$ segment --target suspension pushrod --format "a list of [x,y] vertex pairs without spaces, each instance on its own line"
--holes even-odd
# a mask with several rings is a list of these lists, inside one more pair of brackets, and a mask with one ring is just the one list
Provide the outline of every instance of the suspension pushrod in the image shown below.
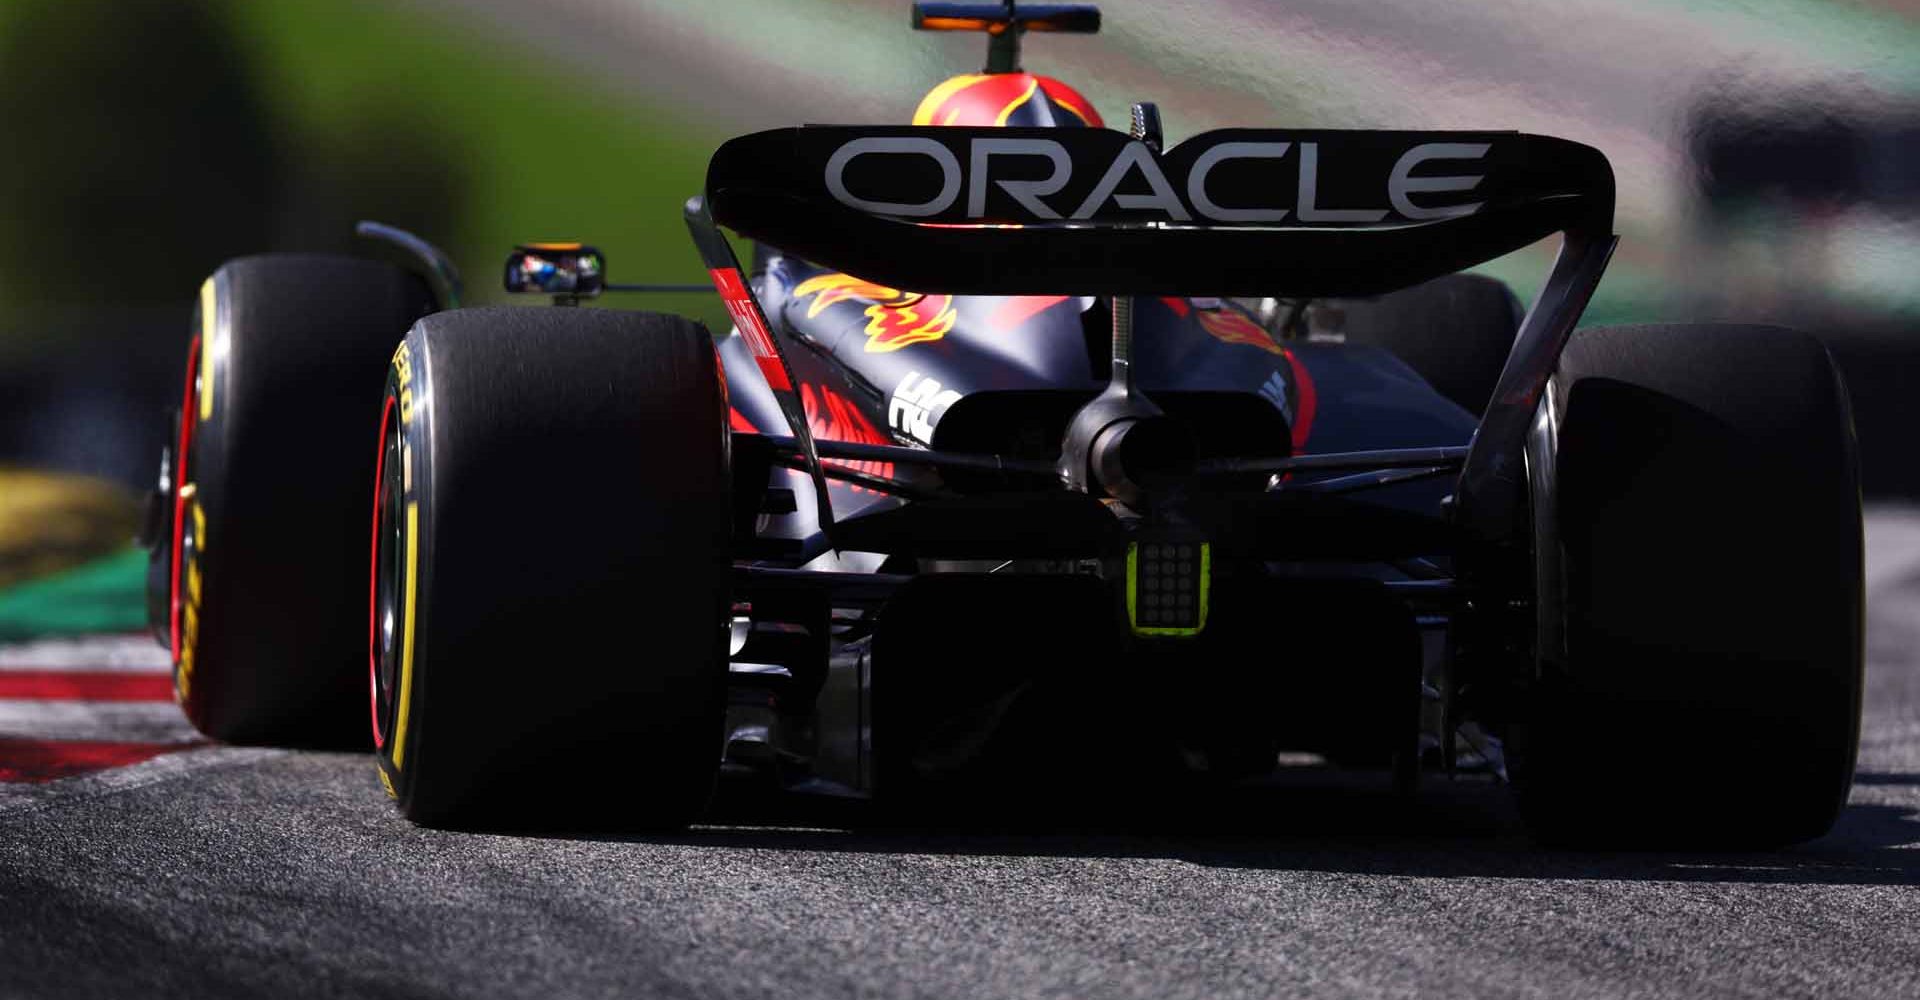
[[1467,446],[1434,447],[1311,454],[1286,458],[1227,458],[1201,462],[1195,470],[1202,475],[1245,473],[1267,473],[1280,474],[1299,471],[1358,470],[1437,467],[1456,468],[1463,462],[1469,450]]
[[[1054,476],[1058,473],[1051,462],[1009,458],[997,455],[947,452],[905,447],[816,439],[816,451],[821,457],[860,461],[870,461],[994,472],[1026,473]],[[777,455],[798,454],[797,445],[792,438],[778,435],[761,435],[773,448]]]

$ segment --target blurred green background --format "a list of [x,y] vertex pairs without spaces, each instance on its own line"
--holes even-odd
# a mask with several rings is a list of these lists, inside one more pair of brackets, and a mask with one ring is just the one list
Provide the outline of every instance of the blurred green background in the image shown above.
[[[749,129],[804,121],[905,122],[922,93],[947,75],[979,68],[980,38],[910,33],[904,0],[387,0],[0,0],[0,463],[67,469],[142,487],[158,448],[161,412],[175,394],[194,289],[226,257],[269,250],[351,251],[355,219],[378,218],[445,246],[465,270],[472,301],[498,300],[498,264],[514,242],[582,238],[605,249],[615,281],[695,281],[703,274],[678,215],[716,141]],[[1601,147],[1619,172],[1621,250],[1588,319],[1725,318],[1790,320],[1831,336],[1857,386],[1871,487],[1920,495],[1920,464],[1879,457],[1915,429],[1915,323],[1920,320],[1920,183],[1920,5],[1911,0],[1374,0],[1195,0],[1179,3],[1108,2],[1101,36],[1029,38],[1026,65],[1079,86],[1112,121],[1138,98],[1160,102],[1172,139],[1223,124],[1433,128],[1508,127],[1567,136]],[[1549,245],[1489,265],[1529,297],[1552,255]],[[710,297],[688,294],[645,303],[720,323],[723,315]]]
[[353,221],[373,217],[429,236],[467,264],[482,297],[497,293],[493,266],[518,239],[581,237],[601,242],[624,274],[693,279],[702,271],[678,241],[680,202],[698,190],[707,151],[726,130],[690,109],[652,107],[508,38],[477,33],[446,14],[389,4],[300,0],[9,0],[0,7],[0,112],[19,141],[0,164],[0,197],[9,231],[0,249],[0,295],[10,307],[83,307],[98,304],[180,304],[222,258],[272,248],[350,251]]
[[[589,72],[445,11],[376,3],[264,0],[7,0],[0,4],[0,120],[11,138],[0,166],[0,462],[71,469],[144,486],[182,358],[192,294],[202,278],[229,257],[268,250],[354,251],[353,222],[373,218],[419,233],[447,248],[466,272],[473,302],[500,299],[497,271],[507,249],[525,239],[588,239],[604,248],[619,278],[689,281],[704,275],[686,242],[679,206],[699,189],[706,153],[725,130],[690,108],[659,107],[607,87]],[[718,322],[724,315],[709,296],[665,296],[654,305]]]

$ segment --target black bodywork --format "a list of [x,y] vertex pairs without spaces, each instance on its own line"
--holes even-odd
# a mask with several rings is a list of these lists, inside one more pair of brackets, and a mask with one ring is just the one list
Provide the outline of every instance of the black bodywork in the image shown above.
[[[1410,781],[1424,748],[1451,762],[1461,722],[1496,732],[1533,669],[1527,443],[1550,372],[1612,252],[1612,174],[1599,152],[1570,142],[1520,134],[1228,130],[1200,135],[1164,152],[1144,107],[1132,135],[1103,130],[806,127],[748,135],[722,146],[686,218],[737,328],[718,342],[732,403],[738,548],[728,763],[805,786],[891,795],[1084,765],[1089,745],[1106,774],[1262,773],[1283,749],[1394,767]],[[1478,421],[1389,353],[1263,313],[1254,303],[1384,294],[1488,260],[1558,232],[1565,242]],[[1197,584],[1201,598],[1158,620],[1148,608],[1154,566]],[[746,274],[720,226],[757,242],[756,266]]]

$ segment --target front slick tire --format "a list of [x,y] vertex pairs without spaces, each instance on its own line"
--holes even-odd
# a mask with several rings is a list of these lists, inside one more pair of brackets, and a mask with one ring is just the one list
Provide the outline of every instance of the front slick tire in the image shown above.
[[460,310],[427,317],[409,332],[390,373],[375,530],[371,650],[375,734],[381,778],[407,817],[425,825],[517,829],[673,829],[697,818],[711,794],[722,750],[731,504],[725,403],[713,343],[705,328],[678,317],[585,309],[508,307]]
[[1534,499],[1540,633],[1539,682],[1532,717],[1515,732],[1510,757],[1521,812],[1539,840],[1595,847],[1765,848],[1810,839],[1830,829],[1848,795],[1857,742],[1862,673],[1862,531],[1854,437],[1844,389],[1823,346],[1807,334],[1780,328],[1732,325],[1600,328],[1578,331],[1563,354],[1528,458]]

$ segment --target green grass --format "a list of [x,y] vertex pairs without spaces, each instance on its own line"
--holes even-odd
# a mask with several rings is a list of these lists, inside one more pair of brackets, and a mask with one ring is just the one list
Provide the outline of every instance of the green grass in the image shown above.
[[45,635],[63,635],[109,632],[137,631],[146,628],[145,578],[148,556],[145,549],[131,548],[54,575],[31,580],[0,591],[0,641],[19,641]]
[[[540,57],[511,37],[494,36],[457,18],[363,2],[313,3],[306,0],[244,0],[229,8],[244,45],[252,54],[270,105],[305,145],[354,142],[356,122],[372,111],[421,123],[422,134],[447,142],[467,181],[467,208],[455,232],[420,234],[445,246],[466,274],[470,301],[502,300],[498,270],[511,245],[529,240],[582,239],[606,251],[613,281],[689,281],[705,279],[680,214],[685,198],[701,189],[707,157],[725,131],[699,121],[697,109],[667,111],[637,102],[590,73]],[[650,297],[648,308],[689,312],[716,323],[724,314],[711,296]]]

